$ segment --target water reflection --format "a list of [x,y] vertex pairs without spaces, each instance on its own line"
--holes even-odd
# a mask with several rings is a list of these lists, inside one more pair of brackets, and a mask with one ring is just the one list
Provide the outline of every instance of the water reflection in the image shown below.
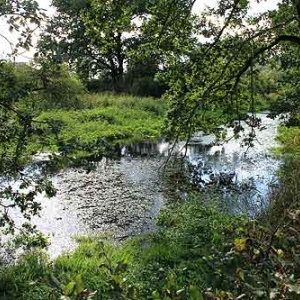
[[154,157],[167,155],[170,151],[170,144],[163,141],[159,142],[148,141],[148,142],[137,143],[133,143],[122,147],[121,154],[122,156],[129,157]]
[[[192,183],[198,187],[201,191],[207,193],[209,198],[212,189],[219,191],[218,197],[228,202],[233,201],[232,207],[234,211],[242,211],[250,214],[254,214],[262,208],[268,206],[267,199],[270,184],[276,184],[276,172],[279,168],[280,162],[271,152],[271,148],[278,146],[276,141],[277,129],[280,123],[280,118],[274,119],[267,118],[267,114],[257,114],[260,124],[260,129],[255,130],[255,137],[253,141],[253,147],[245,147],[244,142],[249,136],[249,132],[253,134],[253,128],[249,126],[248,122],[241,122],[240,124],[244,129],[239,139],[233,138],[234,132],[233,128],[227,128],[227,137],[228,141],[223,143],[217,142],[214,135],[206,135],[202,132],[198,132],[188,143],[183,142],[179,143],[175,146],[173,154],[185,156],[186,160],[189,165],[187,169],[188,175]],[[152,142],[133,144],[122,148],[122,155],[126,157],[153,157],[169,155],[173,146],[165,142],[156,143]]]
[[[165,201],[163,190],[158,177],[158,171],[165,159],[170,153],[173,146],[163,141],[157,143],[150,141],[145,143],[138,143],[117,147],[121,158],[115,161],[105,159],[98,163],[95,169],[87,173],[84,169],[68,169],[60,172],[53,177],[54,183],[58,190],[57,196],[50,200],[45,198],[41,194],[38,200],[42,203],[43,209],[40,218],[34,218],[34,224],[46,235],[51,236],[50,254],[57,257],[62,251],[73,249],[74,243],[71,236],[89,233],[99,233],[108,231],[118,236],[127,236],[155,229],[155,219]],[[187,170],[190,179],[208,198],[213,197],[216,192],[219,203],[237,212],[241,211],[254,213],[266,205],[269,184],[277,180],[275,174],[279,166],[279,161],[271,154],[270,149],[276,145],[277,129],[280,121],[268,119],[265,115],[259,115],[266,130],[258,131],[255,147],[247,149],[241,145],[243,138],[237,139],[232,139],[227,143],[221,144],[215,144],[214,136],[207,136],[199,132],[187,145],[183,142],[176,145],[173,154],[185,155],[189,166]],[[245,124],[245,136],[251,129]],[[228,129],[228,136],[233,135],[233,129]]]
[[[248,136],[252,129],[244,122],[240,123],[244,128],[243,135],[237,139],[230,138],[234,135],[232,127],[228,129],[228,133],[229,141],[221,145],[215,145],[211,146],[212,136],[203,137],[204,145],[199,146],[194,144],[188,145],[187,158],[188,162],[193,166],[192,180],[201,188],[205,188],[213,184],[222,191],[221,195],[225,200],[234,199],[235,211],[237,210],[254,214],[262,208],[268,205],[267,201],[267,197],[269,190],[269,185],[276,183],[276,172],[279,168],[280,162],[271,152],[271,148],[278,146],[276,141],[277,129],[280,123],[280,118],[274,119],[267,118],[266,114],[258,114],[257,117],[261,119],[261,126],[264,130],[258,130],[255,132],[256,136],[253,142],[255,146],[248,148],[243,145],[243,141]],[[250,212],[248,207],[251,206]]]
[[[202,132],[197,133],[188,143],[183,142],[177,144],[173,154],[185,156],[189,167],[187,168],[190,179],[201,191],[206,193],[210,197],[212,190],[219,191],[218,198],[228,204],[231,200],[232,204],[231,210],[238,212],[242,211],[253,215],[268,205],[267,201],[269,190],[269,186],[276,184],[276,172],[279,168],[280,162],[272,153],[271,148],[278,146],[276,141],[277,129],[280,123],[280,118],[274,119],[268,118],[266,114],[258,114],[257,116],[260,120],[260,129],[255,130],[255,137],[253,141],[253,147],[245,147],[244,142],[249,136],[249,133],[253,133],[253,129],[245,122],[240,122],[244,129],[239,139],[233,138],[234,132],[233,128],[228,128],[227,133],[228,142],[221,143],[216,141],[214,135],[206,135]],[[123,155],[130,157],[139,156],[151,157],[161,155],[169,156],[172,146],[167,143],[149,143],[134,144],[124,148]]]

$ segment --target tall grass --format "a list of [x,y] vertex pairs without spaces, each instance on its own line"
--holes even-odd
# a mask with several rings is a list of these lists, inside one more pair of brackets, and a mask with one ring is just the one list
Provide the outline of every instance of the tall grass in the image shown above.
[[89,109],[97,108],[102,107],[102,108],[111,107],[125,108],[138,109],[147,111],[155,113],[158,115],[163,115],[165,112],[165,105],[163,101],[159,99],[156,99],[148,97],[141,97],[126,95],[117,95],[112,93],[94,94],[86,94],[83,99],[84,108]]

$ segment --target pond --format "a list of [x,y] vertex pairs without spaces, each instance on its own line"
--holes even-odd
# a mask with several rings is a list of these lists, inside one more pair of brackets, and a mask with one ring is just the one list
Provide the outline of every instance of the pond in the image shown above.
[[[119,160],[104,159],[96,164],[96,168],[88,172],[83,169],[68,169],[60,172],[53,177],[53,182],[58,191],[55,197],[47,200],[42,194],[36,199],[42,203],[41,217],[34,217],[33,222],[44,235],[48,236],[50,241],[49,254],[53,258],[65,251],[73,250],[76,245],[74,237],[89,234],[109,233],[119,240],[148,231],[155,230],[155,218],[167,200],[164,191],[164,187],[158,174],[170,151],[171,145],[165,142],[157,143],[149,142],[126,146],[121,150],[122,156]],[[227,143],[215,145],[213,136],[209,136],[198,133],[187,143],[178,143],[175,152],[180,155],[186,155],[185,159],[189,166],[188,170],[190,179],[196,187],[206,193],[212,185],[218,188],[220,201],[230,201],[234,212],[247,211],[251,215],[267,205],[267,196],[270,185],[276,183],[276,173],[281,163],[272,153],[270,149],[276,146],[277,129],[280,122],[279,118],[274,120],[267,118],[265,114],[258,114],[265,129],[256,132],[255,147],[247,149],[241,146],[242,137],[238,139],[230,139]],[[251,129],[244,123],[245,135]],[[228,129],[228,138],[233,134],[232,129]]]

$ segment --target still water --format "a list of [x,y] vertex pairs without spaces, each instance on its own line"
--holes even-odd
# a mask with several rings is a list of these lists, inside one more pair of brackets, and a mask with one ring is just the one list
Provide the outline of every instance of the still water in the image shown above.
[[[155,218],[166,201],[166,193],[159,174],[161,167],[170,153],[171,145],[164,142],[156,143],[150,142],[131,145],[121,148],[122,158],[113,161],[106,159],[97,164],[95,169],[89,172],[82,169],[68,169],[60,172],[52,178],[54,185],[58,191],[55,197],[47,200],[42,194],[36,199],[42,203],[42,210],[40,216],[33,218],[33,222],[44,235],[50,238],[49,255],[54,258],[65,251],[69,251],[76,247],[74,236],[93,234],[109,233],[117,239],[121,239],[155,229]],[[215,144],[213,136],[209,136],[198,133],[187,143],[178,143],[172,155],[184,156],[188,166],[189,179],[200,191],[209,195],[212,186],[219,191],[218,196],[220,201],[226,202],[234,212],[249,212],[250,215],[267,205],[267,197],[270,186],[276,183],[276,172],[280,165],[280,161],[272,154],[271,149],[277,146],[276,139],[278,126],[281,121],[267,118],[265,114],[258,114],[262,121],[262,126],[266,129],[256,131],[256,137],[253,148],[242,147],[241,143],[243,138],[235,139],[229,139],[233,134],[233,129],[228,129],[228,142]],[[245,124],[241,124],[245,127],[244,135],[248,135],[250,128]]]

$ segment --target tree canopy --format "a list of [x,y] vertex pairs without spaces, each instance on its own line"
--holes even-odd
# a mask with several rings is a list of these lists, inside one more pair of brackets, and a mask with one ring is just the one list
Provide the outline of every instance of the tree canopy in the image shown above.
[[[251,81],[254,71],[255,65],[265,65],[276,57],[283,57],[287,50],[299,45],[300,41],[299,30],[299,3],[294,1],[284,1],[278,5],[277,9],[253,16],[249,14],[250,1],[219,1],[217,7],[208,9],[200,15],[197,34],[206,39],[205,42],[200,43],[184,55],[186,59],[182,60],[182,53],[170,59],[169,70],[166,79],[171,86],[167,96],[170,102],[171,107],[167,121],[167,130],[173,138],[178,139],[181,134],[188,136],[198,129],[205,129],[208,124],[212,125],[211,120],[206,117],[208,111],[221,108],[231,111],[235,118],[243,113],[241,107],[245,92],[245,78],[249,78],[248,91],[253,90]],[[255,100],[249,92],[247,102]]]
[[27,50],[33,46],[32,39],[34,33],[41,24],[45,19],[45,14],[39,7],[37,1],[19,0],[0,0],[0,18],[7,23],[9,27],[9,31],[13,32],[18,38],[18,41],[16,45],[6,36],[2,33],[0,33],[0,40],[9,43],[11,50],[11,55],[16,55],[20,48]]
[[132,64],[136,60],[141,60],[141,56],[155,56],[159,57],[157,64],[161,63],[163,55],[167,52],[176,52],[178,45],[186,42],[192,35],[191,9],[193,5],[193,1],[176,1],[172,2],[163,0],[151,1],[97,1],[92,0],[75,2],[57,0],[52,3],[57,8],[57,13],[52,19],[43,35],[40,49],[42,55],[49,57],[59,62],[64,61],[72,65],[84,80],[97,77],[109,77],[116,92],[121,90],[127,65]]

